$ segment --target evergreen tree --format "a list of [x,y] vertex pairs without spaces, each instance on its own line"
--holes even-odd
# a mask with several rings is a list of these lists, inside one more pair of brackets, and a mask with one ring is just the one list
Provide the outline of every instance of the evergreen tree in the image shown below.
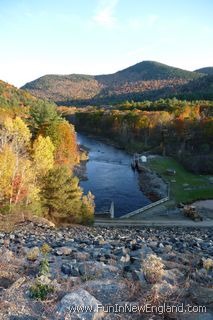
[[95,206],[94,202],[94,198],[93,194],[89,191],[87,195],[82,197],[82,217],[81,222],[84,224],[91,224],[94,220],[94,210]]
[[33,129],[35,136],[39,131],[39,133],[48,126],[49,126],[51,122],[57,121],[61,121],[61,119],[57,112],[56,106],[53,104],[46,101],[40,100],[30,107],[30,111],[29,112],[31,117],[30,119],[31,125]]
[[57,217],[66,218],[70,221],[77,222],[81,222],[81,218],[82,202],[81,200],[82,196],[82,190],[78,185],[78,181],[77,177],[71,178],[68,169],[64,166],[60,166],[50,170],[43,180],[43,186],[41,192],[41,198],[44,206],[47,210],[48,214],[51,218]]

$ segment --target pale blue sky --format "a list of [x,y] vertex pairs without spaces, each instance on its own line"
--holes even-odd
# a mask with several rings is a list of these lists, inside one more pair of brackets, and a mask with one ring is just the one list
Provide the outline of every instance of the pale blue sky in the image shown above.
[[132,65],[143,60],[153,60],[186,69],[191,70],[205,66],[213,66],[213,0],[0,0],[0,39],[1,43],[0,56],[0,79],[19,86],[40,76],[51,73],[63,74],[78,73],[94,74],[111,73]]

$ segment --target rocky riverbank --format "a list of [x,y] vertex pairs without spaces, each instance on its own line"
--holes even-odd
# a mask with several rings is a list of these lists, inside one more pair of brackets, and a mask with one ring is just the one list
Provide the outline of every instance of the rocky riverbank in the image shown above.
[[147,168],[148,169],[139,173],[139,184],[142,191],[152,202],[159,200],[165,197],[167,197],[168,193],[168,186],[162,178],[161,176]]
[[[74,226],[58,229],[47,226],[43,223],[25,222],[16,227],[15,231],[8,233],[0,232],[0,320],[33,320],[40,319],[58,320],[73,319],[133,319],[213,319],[213,267],[212,262],[213,250],[212,229],[146,228],[141,229],[125,228],[109,228]],[[164,303],[180,306],[190,304],[196,312],[199,306],[205,307],[200,314],[188,312],[164,311],[159,307],[158,312],[154,309],[152,313],[139,311],[138,307],[147,304],[154,307],[162,306]],[[35,299],[35,293],[44,294],[44,288],[52,288],[47,293],[43,301]],[[92,310],[73,310],[77,306],[91,306]],[[120,313],[115,310],[116,305],[120,307]],[[110,304],[114,309],[106,309]]]
[[87,162],[89,159],[89,148],[88,148],[83,145],[79,145],[80,162],[74,168],[74,172],[73,170],[74,175],[78,177],[80,181],[84,181],[87,180],[86,166]]

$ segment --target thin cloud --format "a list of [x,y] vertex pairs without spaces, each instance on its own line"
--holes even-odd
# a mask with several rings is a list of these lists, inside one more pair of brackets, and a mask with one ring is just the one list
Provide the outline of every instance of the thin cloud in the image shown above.
[[109,28],[116,26],[117,22],[117,20],[115,14],[115,9],[119,0],[101,0],[96,12],[95,16],[94,14],[92,21],[104,27]]

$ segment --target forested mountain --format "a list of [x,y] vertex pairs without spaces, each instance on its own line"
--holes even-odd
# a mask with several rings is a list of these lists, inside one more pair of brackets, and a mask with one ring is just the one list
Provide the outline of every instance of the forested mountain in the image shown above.
[[142,81],[157,80],[163,80],[184,79],[189,80],[197,78],[201,76],[196,73],[169,66],[158,62],[152,61],[143,61],[127,68],[110,75],[106,75],[96,76],[96,79],[105,84],[109,84],[112,82],[121,84],[127,81],[139,81],[144,80]]
[[208,75],[213,74],[213,67],[203,67],[205,68],[201,68],[194,71],[196,72],[206,74],[210,74]]
[[176,68],[152,61],[143,61],[123,70],[117,72],[113,74],[105,75],[98,75],[94,76],[73,74],[69,75],[46,75],[24,85],[23,89],[27,90],[39,98],[46,98],[54,101],[58,104],[68,105],[72,103],[87,104],[114,103],[117,99],[121,101],[125,99],[140,99],[145,98],[154,99],[158,98],[162,95],[172,95],[181,85],[186,84],[190,81],[195,80],[205,75],[197,72],[192,72]]

